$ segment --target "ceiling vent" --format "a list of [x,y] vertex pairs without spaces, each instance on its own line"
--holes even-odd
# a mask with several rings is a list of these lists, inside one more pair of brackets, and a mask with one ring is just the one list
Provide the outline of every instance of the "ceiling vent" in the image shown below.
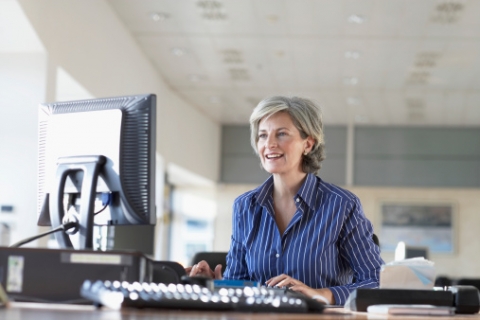
[[244,62],[243,56],[241,51],[233,49],[222,50],[223,59],[224,63],[229,64],[240,64]]
[[413,66],[406,80],[407,84],[414,85],[423,85],[428,83],[430,79],[431,70],[438,65],[438,62],[441,57],[441,54],[437,52],[421,52],[416,55]]
[[415,68],[423,69],[432,68],[436,66],[438,61],[441,56],[441,54],[437,52],[421,52],[416,55],[415,62],[414,64]]
[[425,108],[425,104],[424,100],[417,98],[407,98],[406,101],[406,107],[411,111],[417,111],[417,112],[422,110]]
[[411,122],[421,122],[425,120],[425,114],[422,112],[409,112],[408,115],[408,120]]
[[199,0],[201,1],[197,1],[197,6],[199,7],[201,11],[201,15],[203,19],[213,21],[217,21],[226,20],[227,16],[222,3],[220,1],[214,0]]
[[250,80],[250,76],[248,70],[243,68],[235,68],[233,69],[229,69],[231,79],[237,81],[246,81]]
[[407,84],[416,85],[423,85],[428,83],[430,78],[430,72],[426,71],[416,71],[416,70],[409,73],[407,80]]
[[425,120],[425,101],[419,98],[407,98],[406,100],[407,114],[408,120],[411,122],[420,122]]
[[431,20],[432,22],[442,24],[451,24],[457,22],[460,18],[460,16],[465,7],[463,3],[459,1],[446,1],[438,4],[435,8],[434,14],[432,15]]

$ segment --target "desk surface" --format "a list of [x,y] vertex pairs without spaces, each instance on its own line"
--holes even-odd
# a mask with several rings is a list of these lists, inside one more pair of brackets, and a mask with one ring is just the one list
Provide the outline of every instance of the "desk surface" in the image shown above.
[[[227,320],[269,320],[296,319],[301,320],[316,319],[320,319],[324,320],[331,319],[339,320],[344,319],[386,319],[385,315],[368,314],[362,312],[348,313],[341,309],[327,309],[323,314],[279,314],[271,313],[267,314],[259,313],[242,313],[220,312],[190,311],[162,310],[142,309],[144,310],[132,309],[113,310],[109,309],[98,309],[92,306],[61,305],[33,303],[13,303],[7,308],[0,309],[0,320],[37,320],[41,319],[56,320],[74,319],[91,320],[144,320],[159,319],[180,320],[208,319]],[[455,315],[454,319],[480,319],[480,314],[473,315]],[[408,319],[438,320],[440,317],[417,317],[409,316]],[[404,319],[405,317],[393,316],[389,316],[388,319]]]

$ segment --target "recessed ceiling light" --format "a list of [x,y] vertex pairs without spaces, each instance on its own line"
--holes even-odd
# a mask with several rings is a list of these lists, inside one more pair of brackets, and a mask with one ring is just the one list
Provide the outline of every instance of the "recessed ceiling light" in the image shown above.
[[346,51],[344,55],[346,59],[352,59],[357,60],[361,56],[360,52],[356,51]]
[[356,14],[353,14],[348,17],[348,22],[352,23],[361,24],[365,22],[366,20],[365,16]]
[[358,78],[354,77],[345,77],[343,80],[344,84],[347,85],[353,85],[351,86],[357,85],[359,81]]
[[347,104],[352,105],[358,105],[362,102],[361,101],[359,98],[355,97],[348,97],[346,100]]
[[185,54],[186,54],[186,50],[182,48],[181,48],[176,47],[171,49],[171,53],[177,56],[181,56]]
[[157,22],[162,21],[164,21],[170,17],[171,16],[167,13],[163,12],[152,12],[151,14],[150,12],[150,17],[153,21]]

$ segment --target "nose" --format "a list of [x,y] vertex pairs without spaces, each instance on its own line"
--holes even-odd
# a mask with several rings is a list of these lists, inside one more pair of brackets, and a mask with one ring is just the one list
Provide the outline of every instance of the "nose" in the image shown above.
[[277,141],[275,136],[273,135],[269,135],[267,138],[266,142],[266,146],[269,148],[275,148],[277,145]]

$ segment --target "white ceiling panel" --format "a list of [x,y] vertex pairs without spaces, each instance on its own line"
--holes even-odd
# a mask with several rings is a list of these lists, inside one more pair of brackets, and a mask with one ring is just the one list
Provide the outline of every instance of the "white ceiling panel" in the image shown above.
[[218,123],[246,124],[252,108],[264,97],[275,94],[306,96],[318,101],[323,107],[326,124],[346,124],[353,120],[357,125],[411,125],[480,126],[480,25],[480,0],[241,0],[109,0],[109,2],[166,82],[195,107]]

